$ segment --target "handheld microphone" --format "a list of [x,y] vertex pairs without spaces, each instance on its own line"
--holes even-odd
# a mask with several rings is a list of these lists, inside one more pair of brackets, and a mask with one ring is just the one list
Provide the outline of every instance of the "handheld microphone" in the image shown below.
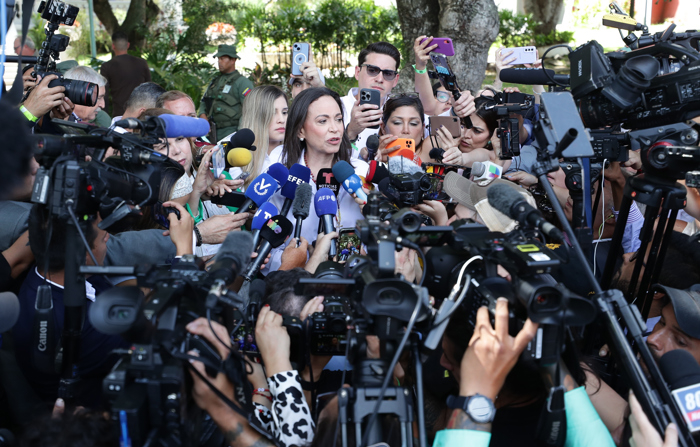
[[278,214],[278,210],[273,204],[269,202],[264,202],[258,209],[254,215],[252,222],[251,227],[253,238],[253,249],[257,248],[260,238],[260,231],[265,222],[267,222],[269,219]]
[[247,281],[251,280],[259,270],[272,248],[276,248],[283,244],[292,233],[292,223],[285,217],[281,215],[276,215],[269,219],[262,227],[260,231],[261,244],[257,252],[258,256],[251,261],[244,276]]
[[666,353],[659,359],[658,363],[659,369],[680,409],[685,419],[687,429],[691,432],[697,432],[700,428],[700,423],[698,419],[700,415],[700,410],[698,407],[697,397],[700,392],[700,366],[692,355],[688,351],[681,349],[676,349]]
[[471,172],[474,177],[473,181],[477,182],[484,179],[488,179],[501,178],[503,168],[499,165],[489,161],[484,162],[475,162],[473,163]]
[[255,140],[255,135],[253,131],[247,128],[240,129],[231,136],[229,141],[226,145],[233,148],[244,148],[250,151],[254,151],[257,149],[253,144]]
[[[321,219],[323,227],[324,234],[332,233],[335,229],[333,220],[337,213],[338,209],[337,199],[330,189],[326,188],[322,188],[317,191],[314,200],[314,205],[317,216]],[[336,243],[331,243],[329,254],[332,257],[336,256]]]
[[280,214],[286,216],[290,210],[292,202],[295,196],[295,191],[300,184],[305,182],[309,183],[311,176],[311,172],[309,168],[298,163],[293,165],[289,170],[288,182],[282,187],[280,193],[285,199]]
[[266,284],[264,280],[260,279],[255,279],[250,284],[248,295],[247,317],[248,321],[255,321],[262,306],[261,302],[266,293]]
[[344,189],[350,194],[355,193],[357,197],[366,202],[367,200],[367,196],[362,188],[362,181],[355,173],[354,169],[348,162],[341,160],[332,167],[332,171],[337,180],[341,183]]
[[239,209],[234,213],[237,214],[246,212],[251,205],[255,204],[256,207],[260,207],[264,203],[268,201],[271,196],[275,193],[277,184],[274,178],[270,175],[266,173],[262,173],[253,181],[245,192],[246,199]]
[[2,292],[0,295],[0,333],[10,330],[15,324],[19,318],[20,308],[19,301],[16,295],[11,292]]
[[268,169],[267,173],[273,177],[276,181],[278,185],[277,190],[278,190],[287,183],[289,174],[289,170],[282,163],[276,163],[271,165]]
[[316,182],[317,188],[327,188],[332,190],[337,198],[340,188],[340,184],[333,174],[332,169],[324,168],[319,170],[316,178]]
[[445,150],[441,148],[437,147],[434,148],[429,151],[429,157],[432,159],[437,160],[441,164],[445,153]]
[[379,138],[377,134],[373,134],[369,136],[366,142],[366,147],[368,151],[368,161],[372,161],[375,159],[378,149],[380,143]]
[[505,184],[497,184],[488,188],[487,195],[488,203],[497,210],[524,225],[530,225],[540,230],[544,235],[560,242],[563,242],[563,236],[560,230],[550,223],[545,220],[539,210],[531,206],[521,194],[514,189]]
[[383,179],[388,177],[391,175],[385,164],[372,160],[369,164],[369,168],[367,176],[365,178],[366,182],[370,183],[379,184]]
[[[558,85],[551,81],[541,68],[508,68],[501,70],[499,78],[503,82],[533,85]],[[566,85],[570,85],[570,76],[556,74],[552,69],[546,69],[547,74],[555,81]]]
[[250,260],[253,249],[252,235],[247,232],[241,231],[232,231],[226,237],[214,259],[214,261],[209,270],[209,277],[214,279],[205,303],[206,307],[210,308],[214,307],[222,296],[226,294],[226,288],[240,273]]
[[296,219],[296,223],[295,227],[294,236],[297,240],[297,247],[299,246],[302,226],[304,220],[309,216],[311,203],[312,191],[311,185],[307,183],[303,183],[297,187],[292,205],[292,211],[293,215]]
[[233,148],[228,151],[226,155],[226,161],[229,167],[240,167],[247,166],[252,160],[252,153],[248,149],[244,148]]

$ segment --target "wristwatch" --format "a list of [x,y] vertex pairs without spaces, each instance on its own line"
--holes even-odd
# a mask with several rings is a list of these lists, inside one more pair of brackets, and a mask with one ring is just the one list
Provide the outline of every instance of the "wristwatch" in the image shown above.
[[477,423],[491,423],[495,416],[496,410],[492,401],[488,397],[478,394],[471,396],[458,396],[450,395],[447,399],[447,404],[449,408],[456,409],[463,409],[471,419]]

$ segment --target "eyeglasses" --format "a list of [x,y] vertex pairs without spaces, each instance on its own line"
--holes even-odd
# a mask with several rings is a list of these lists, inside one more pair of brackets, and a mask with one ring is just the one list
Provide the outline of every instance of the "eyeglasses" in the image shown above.
[[393,93],[389,95],[387,95],[387,101],[389,100],[401,98],[405,97],[415,99],[419,99],[419,93],[417,92],[405,92],[401,93]]
[[379,67],[372,65],[367,64],[363,64],[359,67],[366,67],[367,73],[372,77],[376,77],[381,72],[385,80],[390,81],[394,79],[397,75],[399,71],[389,70],[383,70]]
[[452,93],[442,91],[438,91],[436,94],[436,98],[439,102],[443,103],[447,103],[452,95],[450,94]]

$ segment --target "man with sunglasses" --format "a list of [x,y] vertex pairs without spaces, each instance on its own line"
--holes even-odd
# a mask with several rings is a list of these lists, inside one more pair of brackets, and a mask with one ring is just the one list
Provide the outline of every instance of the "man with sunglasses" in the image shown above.
[[359,91],[364,88],[380,91],[381,105],[385,102],[392,89],[397,85],[399,77],[398,70],[400,63],[400,53],[396,47],[386,42],[377,42],[369,45],[359,53],[358,65],[355,69],[355,77],[358,81],[358,87],[350,89],[347,95],[341,98],[343,106],[343,117],[348,136],[355,146],[352,157],[357,158],[362,148],[366,147],[367,137],[378,133],[378,129],[370,128],[380,124],[382,112],[380,107],[370,104],[359,105]]

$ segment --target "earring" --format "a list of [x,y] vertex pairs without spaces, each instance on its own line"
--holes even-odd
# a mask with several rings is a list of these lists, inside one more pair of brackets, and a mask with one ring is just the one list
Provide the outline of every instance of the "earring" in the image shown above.
[[300,141],[303,142],[304,142],[304,137],[300,137]]

